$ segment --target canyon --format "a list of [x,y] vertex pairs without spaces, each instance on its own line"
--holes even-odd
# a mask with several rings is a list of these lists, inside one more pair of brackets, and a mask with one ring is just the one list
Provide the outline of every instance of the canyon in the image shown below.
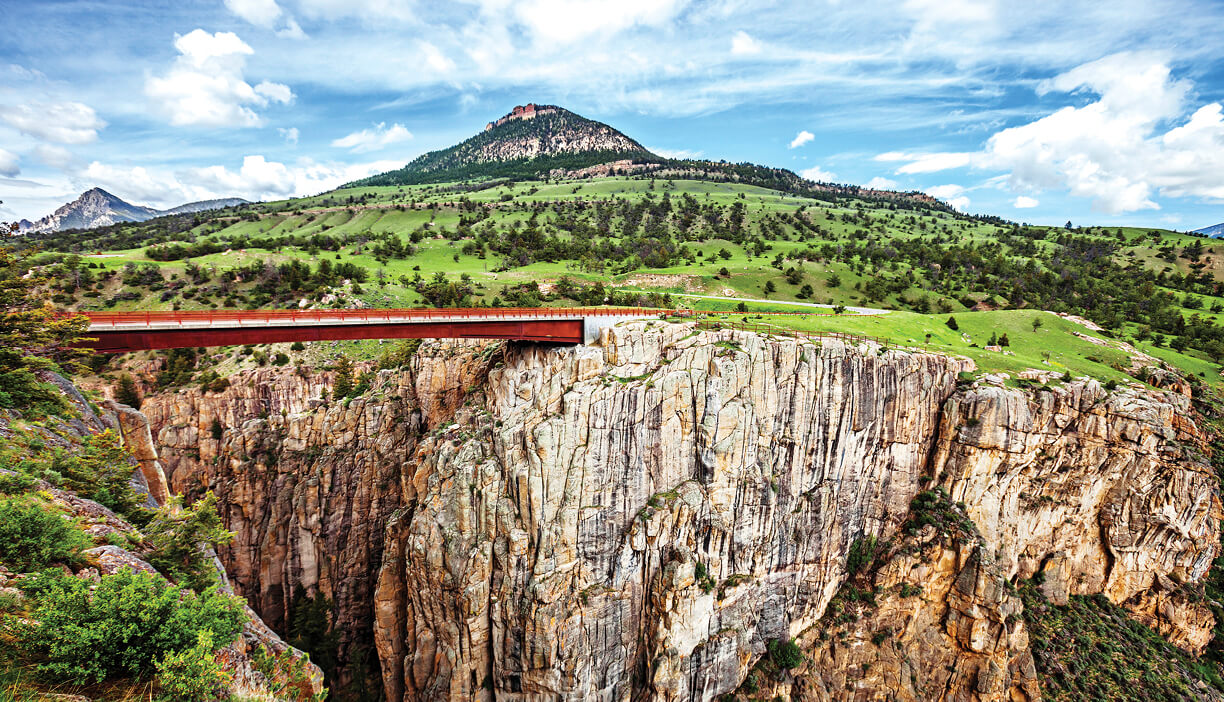
[[[592,346],[560,347],[504,342],[426,342],[404,369],[371,370],[370,390],[345,401],[328,400],[334,374],[322,369],[267,367],[235,374],[219,393],[193,387],[149,395],[140,409],[149,431],[130,431],[146,476],[164,475],[169,490],[195,498],[211,490],[234,541],[219,553],[234,588],[281,635],[302,595],[326,597],[339,644],[333,692],[380,686],[387,699],[711,700],[728,693],[793,699],[1036,700],[1043,696],[1016,587],[1035,582],[1050,603],[1098,593],[1190,654],[1201,652],[1212,638],[1212,611],[1192,593],[1217,556],[1221,505],[1208,442],[1187,395],[1134,385],[1108,390],[1092,378],[1018,384],[1002,375],[976,375],[969,359],[837,340],[811,341],[657,321],[613,326]],[[763,675],[771,647],[794,639],[806,660],[787,675]],[[876,593],[871,607],[853,599],[860,586]]]

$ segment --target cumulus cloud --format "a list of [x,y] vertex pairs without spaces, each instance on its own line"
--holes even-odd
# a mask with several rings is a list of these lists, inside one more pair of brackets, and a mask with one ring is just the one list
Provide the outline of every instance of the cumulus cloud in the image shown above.
[[267,160],[262,154],[244,157],[241,168],[235,171],[220,165],[186,170],[178,174],[179,180],[192,187],[203,189],[221,198],[223,193],[253,199],[270,199],[308,195],[332,189],[351,181],[402,166],[401,161],[382,161],[360,164],[327,164],[304,159],[293,166]]
[[966,188],[957,184],[946,184],[927,188],[924,192],[929,195],[945,202],[960,211],[965,211],[969,205],[970,201],[966,194]]
[[12,178],[20,174],[19,159],[17,155],[0,147],[0,176]]
[[37,103],[14,106],[0,106],[0,119],[21,132],[44,141],[68,144],[86,144],[96,140],[98,131],[107,125],[90,106],[78,102],[61,102],[57,103]]
[[1125,52],[1087,63],[1041,83],[1039,93],[1087,93],[1097,98],[1085,105],[1064,107],[1040,119],[994,133],[980,152],[912,154],[896,152],[878,155],[876,160],[905,162],[897,173],[928,173],[966,166],[1006,172],[1008,186],[1017,191],[1067,190],[1072,195],[1091,199],[1095,209],[1114,214],[1160,208],[1154,196],[1195,197],[1212,201],[1224,201],[1224,120],[1219,102],[1195,108],[1189,104],[1193,86],[1187,81],[1174,79],[1164,57],[1158,54]]
[[877,190],[896,190],[899,186],[898,182],[884,177],[876,176],[867,182],[864,187]]
[[734,55],[753,55],[761,53],[762,49],[760,42],[755,39],[745,31],[741,30],[732,36],[731,45],[731,53]]
[[187,168],[175,171],[113,165],[94,161],[70,177],[77,188],[99,186],[125,199],[158,207],[168,207],[199,200],[227,197],[241,197],[251,200],[278,199],[316,194],[367,176],[399,167],[403,162],[383,160],[356,164],[324,163],[306,159],[290,164],[268,160],[264,155],[248,155],[243,158],[241,166],[234,170],[224,165]]
[[161,76],[151,76],[146,81],[145,92],[175,126],[234,127],[257,127],[264,122],[255,109],[265,107],[273,102],[285,104],[294,98],[289,86],[265,81],[253,87],[246,81],[244,74],[246,57],[253,54],[253,49],[232,32],[209,33],[197,28],[186,35],[176,36],[175,45],[180,54],[168,72]]
[[799,132],[789,144],[788,148],[793,149],[803,145],[814,140],[814,134],[808,131],[804,130]]
[[385,123],[378,123],[374,128],[357,131],[331,142],[332,147],[349,149],[352,153],[365,153],[380,150],[390,145],[402,142],[413,138],[412,134],[405,128],[397,123],[387,127]]
[[275,29],[279,36],[291,38],[305,38],[305,34],[294,18],[287,13],[277,4],[276,0],[225,0],[225,6],[233,13],[251,24],[267,29]]
[[1012,205],[1014,208],[1021,209],[1035,208],[1040,204],[1038,200],[1034,198],[1025,196],[1018,196],[1013,200]]
[[657,147],[646,147],[648,151],[665,158],[676,159],[697,159],[702,157],[704,152],[701,150],[677,149],[673,149]]
[[837,177],[834,173],[826,171],[817,166],[800,171],[799,175],[809,180],[817,182],[834,182]]

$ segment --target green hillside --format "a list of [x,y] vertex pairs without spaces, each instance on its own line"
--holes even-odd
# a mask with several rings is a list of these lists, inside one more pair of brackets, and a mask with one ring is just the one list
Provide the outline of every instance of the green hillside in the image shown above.
[[[1218,382],[1217,363],[1224,355],[1223,301],[1219,270],[1224,243],[1163,230],[1027,227],[923,206],[920,201],[865,199],[842,195],[823,200],[746,184],[638,176],[556,181],[461,183],[347,188],[309,198],[43,237],[43,261],[57,275],[59,302],[87,310],[240,308],[310,306],[646,305],[735,311],[813,310],[812,304],[895,310],[879,317],[784,317],[770,322],[791,327],[840,328],[925,345],[972,356],[982,367],[1013,371],[1033,367],[1093,374],[1104,379],[1134,379],[1140,367],[1166,361],[1207,382]],[[1081,316],[1101,326],[1100,331],[1040,311]],[[1001,351],[983,351],[994,331],[1011,343]],[[963,326],[959,333],[947,328],[949,315]]]

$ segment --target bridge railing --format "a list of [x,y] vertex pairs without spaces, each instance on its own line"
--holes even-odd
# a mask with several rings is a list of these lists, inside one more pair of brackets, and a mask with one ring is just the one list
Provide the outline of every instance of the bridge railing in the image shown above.
[[222,310],[176,311],[104,312],[83,312],[91,320],[91,328],[146,326],[150,327],[183,326],[253,326],[273,324],[315,323],[350,324],[364,323],[371,324],[404,321],[460,320],[539,319],[578,318],[597,316],[639,316],[646,317],[661,314],[663,310],[635,307],[586,307],[554,308],[449,308],[393,309]]

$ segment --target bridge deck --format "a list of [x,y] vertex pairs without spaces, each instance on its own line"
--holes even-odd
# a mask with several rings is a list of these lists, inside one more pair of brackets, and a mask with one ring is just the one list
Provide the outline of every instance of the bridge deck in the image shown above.
[[277,310],[246,310],[86,313],[91,321],[88,334],[98,340],[83,344],[100,352],[111,353],[149,349],[348,339],[405,338],[494,338],[562,343],[584,343],[600,325],[626,319],[656,316],[661,311],[645,308],[475,308],[469,309]]

